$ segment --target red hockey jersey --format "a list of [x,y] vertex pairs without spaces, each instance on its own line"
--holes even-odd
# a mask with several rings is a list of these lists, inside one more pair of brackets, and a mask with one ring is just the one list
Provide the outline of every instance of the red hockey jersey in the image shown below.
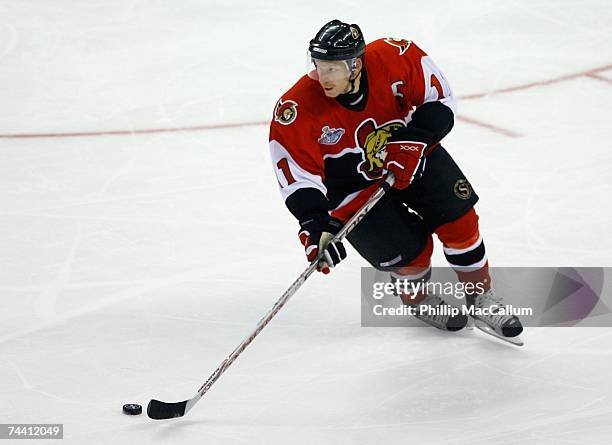
[[363,204],[375,189],[384,173],[381,155],[391,131],[408,123],[414,110],[425,102],[439,101],[455,112],[455,99],[448,82],[429,56],[410,40],[388,38],[376,40],[366,46],[364,65],[367,74],[368,92],[367,102],[364,111],[352,111],[342,105],[334,98],[327,97],[318,82],[305,75],[277,101],[270,127],[270,150],[281,193],[285,200],[298,190],[306,188],[318,190],[327,198],[331,215],[345,221]]

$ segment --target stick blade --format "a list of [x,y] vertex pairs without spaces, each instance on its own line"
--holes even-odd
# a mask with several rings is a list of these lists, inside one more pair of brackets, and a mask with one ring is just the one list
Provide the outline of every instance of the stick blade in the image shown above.
[[187,400],[180,402],[171,403],[163,402],[158,400],[152,399],[149,403],[147,409],[147,416],[153,419],[159,420],[175,418],[184,416],[186,410]]

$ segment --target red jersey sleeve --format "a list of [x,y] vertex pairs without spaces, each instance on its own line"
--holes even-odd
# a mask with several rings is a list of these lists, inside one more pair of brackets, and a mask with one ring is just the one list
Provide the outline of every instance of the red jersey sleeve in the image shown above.
[[404,39],[386,38],[375,42],[389,65],[393,67],[394,74],[403,80],[403,87],[409,103],[413,106],[417,107],[425,103],[439,101],[456,113],[456,99],[448,81],[442,72],[430,57],[412,41]]
[[313,135],[313,123],[306,106],[300,107],[300,101],[298,97],[291,98],[291,91],[277,102],[270,128],[269,142],[271,159],[283,199],[288,204],[287,199],[298,191],[306,191],[311,195],[315,194],[318,207],[326,201],[327,190],[324,184],[324,160],[316,139]]

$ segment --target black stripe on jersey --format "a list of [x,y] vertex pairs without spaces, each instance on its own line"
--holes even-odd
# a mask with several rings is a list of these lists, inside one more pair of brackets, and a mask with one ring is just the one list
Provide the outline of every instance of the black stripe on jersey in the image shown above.
[[484,242],[482,240],[479,245],[473,249],[467,252],[459,254],[454,254],[452,255],[445,252],[445,256],[448,262],[453,265],[460,266],[470,266],[480,261],[484,258],[486,254]]
[[429,132],[433,135],[432,143],[438,142],[450,132],[454,124],[454,116],[452,110],[441,102],[437,101],[425,103],[417,108],[412,115],[411,121],[407,124],[407,128],[417,128],[425,130]]
[[325,195],[320,190],[313,188],[302,188],[297,190],[286,198],[285,203],[290,212],[300,221],[304,219],[306,215],[315,212],[327,212],[329,209],[329,202]]

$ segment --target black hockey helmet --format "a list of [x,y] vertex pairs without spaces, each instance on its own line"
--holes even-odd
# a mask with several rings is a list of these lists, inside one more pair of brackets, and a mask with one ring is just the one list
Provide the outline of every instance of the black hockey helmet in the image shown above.
[[327,23],[319,30],[314,38],[310,41],[309,48],[309,52],[312,58],[323,60],[340,60],[355,59],[363,55],[365,51],[365,42],[361,31],[358,25],[345,23],[336,19]]

